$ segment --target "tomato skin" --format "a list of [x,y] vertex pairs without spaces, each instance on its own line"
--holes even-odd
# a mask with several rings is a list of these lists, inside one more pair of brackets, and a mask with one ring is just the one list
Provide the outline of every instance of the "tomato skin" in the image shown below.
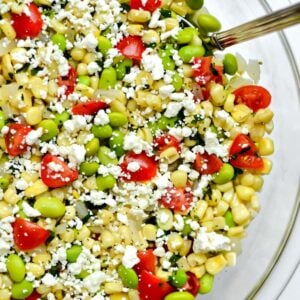
[[162,280],[150,272],[143,270],[140,275],[139,277],[138,290],[140,294],[139,295],[141,300],[163,300],[165,296],[169,294],[174,290],[172,286],[168,283]]
[[[120,166],[124,174],[123,179],[126,181],[145,182],[150,180],[156,176],[157,172],[157,164],[154,158],[155,157],[150,157],[144,152],[137,154],[133,152],[128,152],[125,156],[124,160],[121,164]],[[140,167],[139,168],[136,172],[131,172],[133,171],[128,170],[128,165],[133,162],[138,163]]]
[[199,279],[197,278],[195,274],[191,272],[187,272],[187,274],[188,278],[186,284],[181,288],[184,290],[194,295],[195,296],[199,293],[200,285]]
[[230,156],[245,153],[250,154],[254,154],[257,152],[257,148],[253,141],[246,135],[244,134],[240,134],[236,136],[230,148],[229,153]]
[[157,263],[157,259],[155,255],[153,253],[153,249],[146,249],[148,250],[140,251],[137,254],[137,255],[140,260],[140,262],[134,267],[135,271],[139,274],[144,270],[150,272],[154,274],[155,272],[155,268]]
[[16,32],[16,38],[19,39],[33,38],[37,37],[40,33],[42,29],[43,23],[42,16],[37,6],[32,2],[27,6],[28,12],[29,10],[29,15],[27,15],[24,11],[21,15],[13,13],[11,17],[12,19],[12,25],[14,29]]
[[159,201],[163,206],[172,210],[178,213],[185,214],[187,214],[188,210],[191,206],[193,200],[193,196],[191,192],[186,189],[182,188],[170,187],[172,188],[168,188],[166,194],[162,196],[160,200]]
[[176,149],[179,153],[181,149],[180,145],[180,141],[175,137],[169,134],[166,134],[166,133],[159,136],[154,140],[154,144],[158,149],[159,152],[162,152],[167,149],[171,147],[177,148]]
[[15,244],[20,250],[25,251],[31,250],[39,246],[45,242],[48,238],[50,236],[50,232],[42,227],[36,224],[21,218],[17,217],[15,221],[12,225],[13,229],[13,235]]
[[259,170],[263,168],[264,167],[264,163],[262,158],[257,156],[253,154],[240,154],[242,155],[238,155],[235,157],[230,159],[230,163],[233,167],[237,168],[253,170]]
[[[49,187],[52,188],[56,188],[65,186],[71,183],[77,179],[79,174],[77,170],[74,170],[68,167],[68,165],[62,160],[58,157],[51,154],[46,154],[48,155],[44,156],[41,162],[41,178],[44,183]],[[60,170],[56,171],[52,170],[49,166],[50,163],[55,163],[55,165],[59,166]]]
[[36,292],[38,291],[34,290],[32,294],[25,299],[26,300],[40,300],[41,299],[41,295]]
[[222,168],[223,164],[222,160],[219,158],[214,154],[209,154],[205,152],[204,154],[197,153],[196,158],[194,163],[194,167],[200,174],[204,175],[208,175],[213,174],[217,172]]
[[98,111],[107,107],[109,106],[104,102],[95,100],[92,100],[87,102],[74,105],[72,108],[72,114],[75,115],[93,115],[97,113]]
[[145,6],[142,1],[143,0],[131,0],[130,3],[131,10],[132,9],[141,9],[146,10],[152,12],[154,11],[161,6],[162,1],[160,0],[147,0]]
[[269,106],[271,102],[271,95],[268,90],[261,86],[253,85],[247,85],[239,88],[234,91],[233,93],[235,96],[235,102],[236,104],[241,103],[245,104],[255,112],[259,110],[260,109],[265,108]]
[[141,37],[139,36],[127,36],[129,37],[124,37],[116,46],[116,47],[120,52],[121,54],[130,59],[132,59],[136,61],[140,61],[142,59],[142,55],[145,50],[146,49]]
[[77,73],[74,67],[70,65],[69,66],[69,71],[67,75],[62,77],[61,75],[58,79],[58,83],[59,87],[65,87],[65,95],[67,96],[72,93],[74,92],[75,88]]
[[26,143],[26,137],[31,130],[32,130],[31,127],[23,124],[14,123],[16,124],[13,124],[9,125],[9,130],[7,131],[9,132],[4,135],[5,143],[7,151],[10,156],[17,156],[22,154],[27,151],[28,146]]

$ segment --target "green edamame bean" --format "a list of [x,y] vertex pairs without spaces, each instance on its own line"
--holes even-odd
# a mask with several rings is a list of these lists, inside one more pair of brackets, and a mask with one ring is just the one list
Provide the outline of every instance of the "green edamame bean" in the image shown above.
[[92,128],[92,132],[96,138],[105,139],[111,137],[113,130],[111,126],[110,125],[106,125],[102,126],[93,125]]
[[66,209],[64,203],[59,199],[55,197],[40,197],[38,198],[37,198],[34,204],[34,208],[38,210],[44,218],[45,217],[54,218],[58,218],[62,217],[65,213]]
[[181,91],[183,83],[183,78],[176,72],[172,77],[172,84],[175,89],[176,93],[177,92]]
[[174,61],[171,57],[166,55],[161,57],[163,66],[165,70],[169,70],[171,71],[175,70],[176,65]]
[[122,113],[118,112],[112,112],[108,114],[111,126],[116,127],[120,127],[125,125],[126,123],[127,125],[128,120],[126,115]]
[[18,283],[14,283],[11,288],[12,298],[19,300],[19,299],[21,300],[26,298],[32,294],[33,290],[33,283],[26,280],[24,280]]
[[184,286],[187,281],[187,275],[185,271],[181,269],[179,269],[174,273],[173,273],[170,279],[170,281],[171,285],[177,288]]
[[98,39],[98,48],[100,52],[104,55],[106,55],[109,49],[113,48],[112,47],[111,41],[107,38],[103,36],[99,36]]
[[5,125],[6,121],[5,116],[2,110],[0,110],[0,132]]
[[133,61],[129,59],[126,59],[122,61],[116,66],[117,78],[118,80],[122,80],[129,71],[130,69],[133,65]]
[[54,122],[58,125],[56,126],[61,126],[64,122],[70,119],[70,114],[67,112],[65,111],[61,113],[55,115]]
[[221,24],[218,19],[211,15],[207,14],[200,14],[197,19],[198,23],[198,24],[202,30],[203,30],[206,32],[215,32],[220,30],[221,28]]
[[100,163],[106,166],[110,164],[115,165],[119,164],[118,163],[118,160],[114,151],[113,151],[109,148],[105,146],[101,146],[99,149],[98,154],[98,156]]
[[10,176],[4,175],[6,176],[0,177],[0,188],[3,190],[7,189],[9,185],[10,181]]
[[103,176],[98,176],[96,179],[96,183],[98,190],[102,191],[106,190],[111,189],[113,188],[116,182],[116,179],[110,174],[111,175]]
[[87,156],[91,156],[95,155],[98,151],[100,146],[100,143],[98,138],[94,138],[91,140],[85,145],[86,153]]
[[116,71],[113,67],[109,67],[109,68],[103,70],[100,79],[99,84],[99,88],[104,90],[113,89],[117,82],[117,75]]
[[177,36],[177,43],[180,44],[186,44],[190,43],[193,39],[194,36],[197,35],[198,32],[197,31],[195,28],[188,27],[186,28],[185,28],[180,31],[179,32]]
[[123,132],[117,130],[115,131],[114,131],[110,139],[109,140],[109,144],[110,148],[114,150],[117,156],[120,157],[123,155],[124,155],[125,151],[123,148],[124,141],[125,135]]
[[206,273],[200,279],[200,288],[199,293],[201,294],[205,294],[209,293],[212,289],[214,280],[214,276],[210,274]]
[[205,52],[205,50],[203,46],[198,46],[188,45],[181,48],[180,49],[178,53],[180,57],[184,63],[188,63],[191,62],[194,57],[200,57],[204,56]]
[[61,34],[58,33],[54,34],[51,38],[51,39],[53,43],[53,44],[58,45],[59,49],[64,52],[66,49],[66,38]]
[[79,273],[81,274],[75,275],[75,277],[79,279],[83,279],[90,275],[90,273],[86,270],[84,270]]
[[85,75],[80,75],[77,77],[78,83],[88,86],[90,86],[91,80],[89,76]]
[[174,127],[177,121],[178,121],[178,117],[166,118],[168,117],[163,116],[156,121],[157,122],[149,123],[148,126],[152,132],[153,133],[155,134],[157,130],[165,130],[169,128],[170,127]]
[[43,128],[44,133],[41,138],[42,141],[48,141],[52,139],[53,138],[58,135],[59,131],[58,127],[54,120],[44,120],[40,122],[38,126],[39,128]]
[[236,225],[233,219],[233,216],[231,211],[230,210],[226,212],[224,216],[226,225],[230,228],[233,227],[237,226]]
[[187,5],[192,9],[194,10],[198,10],[201,9],[204,3],[204,0],[186,0]]
[[21,257],[15,254],[11,254],[7,257],[6,264],[7,270],[10,278],[15,282],[19,282],[23,280],[25,277],[26,272],[25,265]]
[[214,182],[218,184],[224,184],[230,181],[234,176],[234,169],[230,164],[226,163],[224,163],[222,167],[218,173],[214,178]]
[[82,247],[79,245],[74,245],[72,246],[66,250],[66,253],[68,262],[72,263],[76,262],[79,256],[82,251]]
[[79,170],[82,175],[91,176],[97,173],[98,167],[99,169],[99,164],[96,162],[83,162],[80,166]]
[[192,231],[192,229],[190,225],[191,224],[189,224],[185,222],[184,225],[184,226],[181,232],[182,235],[185,236],[189,235]]
[[194,296],[191,293],[182,291],[177,291],[179,292],[174,292],[170,294],[169,294],[163,299],[166,300],[195,300]]
[[230,75],[234,75],[237,71],[238,69],[238,65],[236,57],[232,54],[231,53],[227,53],[224,57],[223,61],[224,71],[226,73]]
[[122,265],[121,264],[118,268],[118,274],[124,286],[128,288],[135,289],[137,288],[138,284],[138,277],[135,271],[132,269],[127,268]]

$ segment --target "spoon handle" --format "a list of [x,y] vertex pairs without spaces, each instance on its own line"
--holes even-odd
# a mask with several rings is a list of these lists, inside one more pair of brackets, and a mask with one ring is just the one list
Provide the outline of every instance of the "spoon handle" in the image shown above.
[[211,42],[212,46],[218,49],[222,50],[228,47],[269,33],[280,30],[295,24],[300,23],[300,3],[291,6],[274,12],[270,14],[265,16],[246,23],[225,31],[217,33],[214,33],[211,37]]

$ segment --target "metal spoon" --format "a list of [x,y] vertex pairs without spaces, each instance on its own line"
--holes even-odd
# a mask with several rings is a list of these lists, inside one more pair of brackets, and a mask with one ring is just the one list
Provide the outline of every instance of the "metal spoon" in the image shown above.
[[[278,31],[293,25],[300,23],[300,3],[291,6],[274,12],[265,16],[256,19],[228,30],[211,34],[206,42],[208,47],[212,49],[217,49],[222,50],[233,45],[259,37],[272,32]],[[189,26],[195,27],[196,26],[184,18],[180,18],[184,23]]]

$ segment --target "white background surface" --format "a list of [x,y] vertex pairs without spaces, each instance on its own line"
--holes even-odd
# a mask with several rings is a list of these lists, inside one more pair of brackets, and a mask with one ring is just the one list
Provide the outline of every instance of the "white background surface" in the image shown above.
[[[281,274],[291,271],[287,267],[288,263],[291,257],[298,257],[298,264],[294,265],[292,273],[290,277],[290,281],[286,283],[286,286],[277,300],[300,300],[300,217],[298,214],[298,218],[296,224],[286,248],[272,274],[265,284],[264,289],[272,289],[272,286],[276,285],[276,282],[280,282]],[[288,39],[294,54],[297,64],[299,71],[300,69],[300,25],[298,25],[288,29],[284,31]],[[269,0],[268,2],[273,9],[278,9],[294,3],[300,3],[300,0]],[[259,294],[258,299],[267,300],[274,300],[272,299],[264,299]]]

